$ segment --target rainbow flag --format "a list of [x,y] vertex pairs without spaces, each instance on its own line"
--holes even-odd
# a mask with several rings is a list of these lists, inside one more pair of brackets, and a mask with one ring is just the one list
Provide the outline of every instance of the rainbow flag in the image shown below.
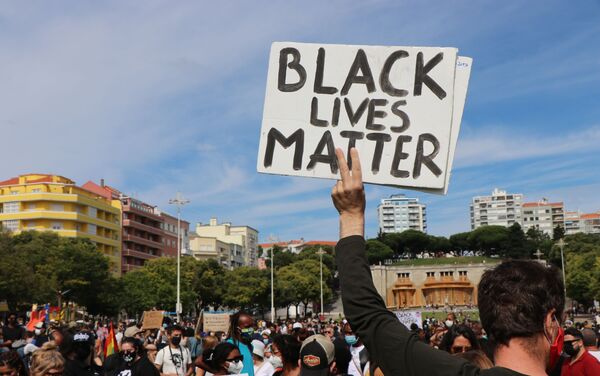
[[105,339],[104,350],[104,357],[105,359],[109,356],[115,353],[119,352],[119,349],[115,333],[112,322],[111,321],[109,332],[107,338]]

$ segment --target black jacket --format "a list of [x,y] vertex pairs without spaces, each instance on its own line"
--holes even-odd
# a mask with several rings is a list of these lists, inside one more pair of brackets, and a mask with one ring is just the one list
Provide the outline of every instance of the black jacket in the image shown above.
[[466,360],[433,348],[421,341],[403,325],[399,321],[394,314],[387,309],[384,302],[375,288],[373,283],[369,265],[365,253],[365,240],[360,236],[350,236],[340,240],[336,247],[336,262],[338,266],[344,311],[350,324],[368,349],[372,361],[378,365],[386,376],[403,376],[407,375],[440,376],[452,375],[511,376],[522,374],[498,366],[488,370],[481,370]]

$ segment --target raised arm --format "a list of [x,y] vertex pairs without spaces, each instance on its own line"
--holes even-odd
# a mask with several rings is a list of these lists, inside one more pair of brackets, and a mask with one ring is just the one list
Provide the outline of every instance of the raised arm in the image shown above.
[[447,353],[431,348],[426,344],[421,342],[402,325],[393,313],[389,311],[373,284],[369,265],[365,253],[364,226],[364,214],[366,203],[360,163],[357,150],[353,148],[351,152],[352,168],[350,172],[341,149],[336,150],[342,180],[337,182],[332,191],[333,202],[340,215],[340,240],[336,247],[336,261],[338,266],[344,311],[352,328],[360,337],[367,348],[372,359],[382,370],[385,375],[476,375],[479,370],[462,359],[456,358]]

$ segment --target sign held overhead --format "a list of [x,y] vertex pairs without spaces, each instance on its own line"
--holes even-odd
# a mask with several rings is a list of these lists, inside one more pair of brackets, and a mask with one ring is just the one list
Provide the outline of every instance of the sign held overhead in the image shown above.
[[337,146],[349,151],[352,146],[358,148],[363,168],[363,180],[368,183],[446,191],[450,166],[450,151],[454,151],[452,143],[456,142],[452,128],[461,125],[452,117],[455,111],[462,111],[466,94],[455,96],[457,61],[457,48],[358,46],[275,42],[271,50],[257,168],[259,172],[288,175],[337,179],[339,174],[334,150]]

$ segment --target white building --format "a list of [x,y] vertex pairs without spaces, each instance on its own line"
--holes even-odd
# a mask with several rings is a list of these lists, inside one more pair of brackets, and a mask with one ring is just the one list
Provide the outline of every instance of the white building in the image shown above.
[[521,226],[525,232],[531,228],[535,228],[552,237],[554,228],[559,226],[564,228],[565,221],[564,214],[564,206],[563,202],[557,202],[553,203],[549,202],[545,199],[538,202],[530,202],[522,204],[522,219]]
[[522,224],[522,207],[523,195],[507,193],[506,191],[495,188],[491,196],[477,196],[472,198],[472,202],[470,206],[471,226],[472,230],[482,226],[491,225],[510,226],[515,223]]
[[570,235],[578,233],[595,234],[600,233],[600,212],[594,213],[587,213],[587,214],[579,212],[565,212],[565,234]]
[[401,232],[410,229],[427,233],[426,205],[419,202],[418,198],[409,198],[402,194],[398,195],[393,195],[386,199],[382,199],[377,209],[378,213],[379,230],[384,233],[388,233]]
[[[209,224],[197,224],[196,229],[196,236],[202,238],[212,238],[219,241],[222,244],[229,244],[229,250],[234,253],[230,255],[230,259],[233,260],[232,266],[238,266],[238,260],[242,260],[244,266],[257,266],[258,238],[258,231],[248,226],[232,226],[231,223],[226,223],[218,224],[217,218],[211,218]],[[195,248],[190,243],[192,254],[199,254],[200,250]],[[208,244],[203,244],[204,252],[210,253],[207,248]],[[217,247],[215,245],[215,254]]]

